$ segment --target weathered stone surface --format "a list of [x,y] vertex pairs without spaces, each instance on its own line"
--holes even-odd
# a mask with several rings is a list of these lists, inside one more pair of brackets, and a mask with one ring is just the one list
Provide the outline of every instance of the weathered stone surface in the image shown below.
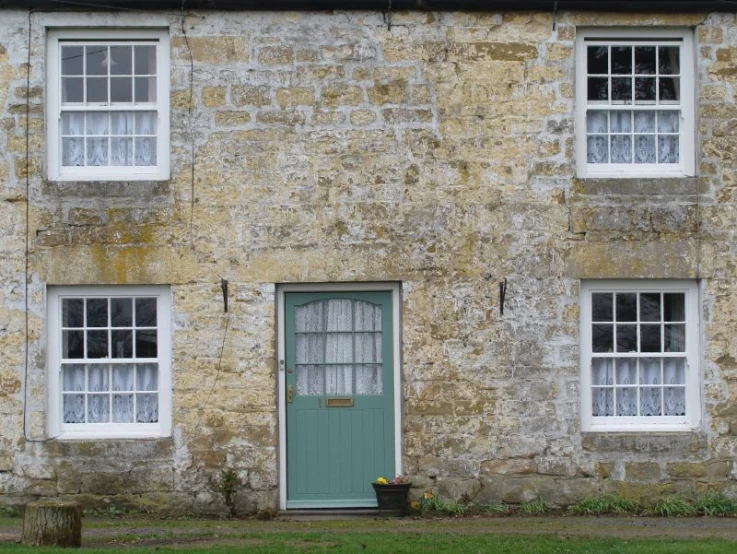
[[[734,19],[722,15],[565,13],[518,13],[402,12],[389,32],[379,13],[212,12],[185,15],[186,41],[180,20],[160,19],[171,35],[171,180],[163,182],[50,182],[45,179],[43,59],[35,59],[26,84],[27,13],[5,9],[0,17],[0,335],[0,500],[59,495],[92,507],[112,504],[147,510],[225,514],[215,483],[223,467],[237,470],[245,485],[236,498],[238,514],[273,509],[279,500],[275,282],[401,282],[401,413],[403,466],[417,484],[413,494],[432,489],[456,499],[475,495],[477,502],[523,502],[538,499],[564,505],[604,491],[647,500],[708,485],[735,495],[733,460],[737,452],[737,347],[732,339],[737,321],[735,245],[737,182]],[[45,287],[78,284],[171,284],[173,299],[173,432],[170,438],[146,441],[27,441],[47,438]],[[703,421],[692,433],[580,433],[579,292],[580,279],[698,279],[701,285],[703,353],[701,369]],[[695,28],[699,177],[644,179],[577,179],[575,172],[574,44],[577,26]],[[80,28],[102,23],[126,28],[127,14],[91,14],[80,20]],[[25,286],[28,282],[29,354],[27,404],[24,411]],[[221,277],[229,280],[233,296],[228,315],[222,313]],[[45,51],[44,32],[37,30],[31,38],[34,57]],[[29,191],[28,272],[26,276],[26,177]],[[509,283],[502,314],[498,283]]]

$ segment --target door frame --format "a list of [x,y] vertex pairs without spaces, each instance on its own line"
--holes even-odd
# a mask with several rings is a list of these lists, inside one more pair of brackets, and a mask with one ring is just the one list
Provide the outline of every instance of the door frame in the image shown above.
[[289,284],[277,284],[276,291],[277,312],[276,316],[277,328],[277,386],[279,441],[279,510],[287,510],[287,453],[286,444],[287,440],[286,413],[286,385],[285,362],[286,358],[285,315],[285,293],[294,292],[351,292],[384,291],[391,292],[392,309],[393,341],[394,386],[393,391],[395,468],[397,474],[402,474],[402,440],[401,433],[402,423],[401,398],[401,328],[400,299],[401,285],[397,282],[360,282],[352,283],[343,282],[337,283]]

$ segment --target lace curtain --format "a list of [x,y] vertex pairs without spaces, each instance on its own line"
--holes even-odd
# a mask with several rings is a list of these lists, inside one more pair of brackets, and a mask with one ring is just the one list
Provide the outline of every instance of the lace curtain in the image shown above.
[[383,389],[381,356],[382,348],[381,307],[366,302],[347,299],[330,299],[311,302],[303,306],[297,306],[295,310],[297,395],[362,395],[381,394]]
[[99,364],[64,364],[63,369],[63,423],[158,423],[158,364],[121,364],[117,365]]
[[156,149],[157,119],[156,112],[151,111],[137,112],[100,112],[74,113],[70,112],[62,114],[62,165],[69,166],[152,166],[157,164]]
[[592,110],[587,114],[588,146],[588,163],[653,163],[670,164],[679,162],[679,125],[680,111],[614,111]]
[[685,415],[685,358],[643,358],[639,360],[622,358],[597,358],[593,360],[592,393],[592,412],[595,417],[618,416],[678,416]]

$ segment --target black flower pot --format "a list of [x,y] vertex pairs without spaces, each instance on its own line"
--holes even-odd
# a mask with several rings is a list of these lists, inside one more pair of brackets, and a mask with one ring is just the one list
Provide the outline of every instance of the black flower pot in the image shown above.
[[399,484],[388,484],[384,485],[380,484],[372,483],[377,498],[378,508],[380,512],[389,512],[397,514],[406,514],[408,506],[408,494],[411,487],[411,483]]

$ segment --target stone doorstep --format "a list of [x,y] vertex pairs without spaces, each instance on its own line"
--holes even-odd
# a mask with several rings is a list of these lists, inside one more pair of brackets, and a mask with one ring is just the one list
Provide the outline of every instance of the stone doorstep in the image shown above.
[[328,509],[306,509],[284,510],[278,512],[276,520],[281,521],[316,521],[339,520],[347,520],[377,518],[394,517],[403,517],[398,513],[393,513],[385,511],[380,511],[375,508],[358,508],[338,509],[330,508]]

